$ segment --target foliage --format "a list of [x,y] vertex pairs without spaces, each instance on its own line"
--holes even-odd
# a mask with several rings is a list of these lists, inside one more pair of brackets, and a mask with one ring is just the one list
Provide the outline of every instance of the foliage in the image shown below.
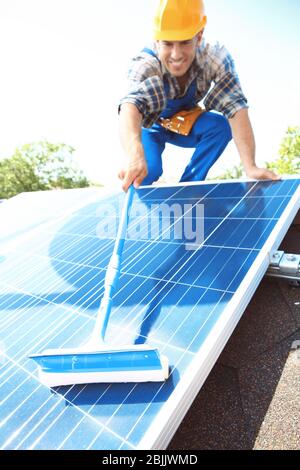
[[235,166],[226,170],[225,171],[223,174],[219,175],[212,179],[222,180],[226,180],[237,179],[241,178],[244,174],[243,168],[241,164],[237,165],[235,165]]
[[81,188],[89,186],[89,182],[80,170],[76,167],[72,155],[75,149],[65,144],[53,144],[44,140],[43,141],[26,144],[16,149],[13,155],[9,158],[0,160],[0,198],[9,198],[21,192],[55,189]]
[[279,158],[272,162],[266,164],[267,168],[277,172],[279,174],[300,174],[300,126],[297,127],[289,127],[281,143],[279,150]]

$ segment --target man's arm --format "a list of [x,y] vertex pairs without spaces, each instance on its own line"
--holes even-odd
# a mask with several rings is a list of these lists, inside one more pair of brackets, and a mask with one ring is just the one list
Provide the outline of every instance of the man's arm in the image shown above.
[[236,113],[233,117],[229,119],[234,141],[236,145],[243,165],[247,176],[253,179],[266,179],[277,180],[281,178],[273,172],[266,169],[257,167],[255,161],[255,141],[253,132],[247,109],[244,108],[236,112]]
[[120,135],[123,148],[128,159],[128,163],[125,168],[119,172],[119,176],[122,181],[122,187],[124,191],[127,191],[130,185],[134,184],[135,189],[139,187],[143,180],[147,175],[148,171],[141,139],[142,116],[137,107],[131,103],[122,103],[120,111]]

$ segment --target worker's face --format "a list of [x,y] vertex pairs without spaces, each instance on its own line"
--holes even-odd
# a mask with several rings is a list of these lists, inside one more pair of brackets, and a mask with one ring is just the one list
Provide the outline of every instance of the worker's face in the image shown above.
[[187,72],[191,65],[195,57],[196,49],[200,43],[203,32],[204,31],[200,31],[193,39],[184,41],[177,41],[171,42],[162,40],[156,41],[158,52],[159,58],[163,64],[170,74],[177,77],[181,77]]

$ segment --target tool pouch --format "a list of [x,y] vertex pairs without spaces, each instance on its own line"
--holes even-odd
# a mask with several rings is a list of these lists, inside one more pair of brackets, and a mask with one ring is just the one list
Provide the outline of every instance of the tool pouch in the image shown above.
[[197,106],[189,110],[184,110],[180,111],[169,118],[159,118],[159,124],[166,129],[179,134],[187,136],[190,132],[195,122],[200,115],[205,112],[205,109],[199,106]]

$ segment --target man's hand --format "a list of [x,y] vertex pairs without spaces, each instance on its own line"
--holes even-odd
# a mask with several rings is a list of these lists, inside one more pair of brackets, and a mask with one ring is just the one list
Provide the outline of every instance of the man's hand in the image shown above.
[[261,180],[281,180],[280,176],[273,172],[273,171],[262,168],[260,168],[256,166],[251,166],[253,167],[248,168],[245,170],[248,177],[252,179]]
[[122,181],[122,189],[126,192],[132,183],[136,189],[139,187],[143,180],[148,174],[147,166],[145,158],[140,158],[138,159],[134,159],[129,162],[127,168],[123,169],[119,172],[119,177]]

